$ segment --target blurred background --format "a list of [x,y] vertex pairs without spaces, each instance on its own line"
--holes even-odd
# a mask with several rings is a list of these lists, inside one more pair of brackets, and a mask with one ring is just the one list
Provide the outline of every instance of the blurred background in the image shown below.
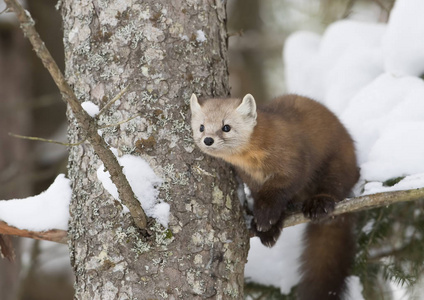
[[[8,136],[9,132],[24,135],[66,141],[66,108],[50,76],[44,69],[13,18],[3,14],[0,19],[0,199],[22,198],[37,194],[46,189],[58,173],[66,173],[67,155],[66,147],[45,143],[23,140]],[[232,96],[240,97],[249,92],[261,103],[285,92],[284,75],[284,66],[282,60],[282,51],[285,39],[294,31],[307,30],[321,34],[329,24],[337,20],[348,18],[358,20],[376,22],[386,22],[394,0],[227,0],[229,44],[229,71]],[[5,259],[0,259],[0,300],[30,300],[73,299],[73,278],[66,245],[23,239],[13,238],[16,255],[16,262],[12,263]],[[58,1],[52,0],[26,1],[28,8],[36,22],[37,29],[58,64],[63,70],[64,62],[60,13],[54,8]],[[265,289],[262,298],[251,296],[251,299],[286,299],[279,295],[278,289]],[[0,1],[0,12],[6,6]],[[258,289],[251,293],[258,295]],[[265,287],[258,286],[259,292]],[[256,288],[251,285],[247,290]],[[387,297],[374,299],[391,299]]]

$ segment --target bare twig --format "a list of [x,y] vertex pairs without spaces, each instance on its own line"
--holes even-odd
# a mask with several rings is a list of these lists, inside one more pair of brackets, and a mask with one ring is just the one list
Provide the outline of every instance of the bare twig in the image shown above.
[[107,124],[99,126],[99,129],[102,129],[111,127],[115,127],[128,122],[142,115],[143,114],[137,114],[125,120],[121,121],[117,123],[111,124]]
[[349,17],[350,13],[351,15],[353,5],[355,4],[356,0],[349,0],[346,6],[343,14],[341,18],[341,19],[345,19],[345,18]]
[[40,138],[38,137],[24,136],[16,134],[15,134],[8,132],[9,136],[12,136],[17,138],[31,140],[35,141],[39,141],[56,144],[64,146],[72,147],[73,146],[78,146],[85,142],[87,140],[85,139],[84,139],[79,142],[75,143],[66,143],[53,140],[49,139]]
[[388,13],[390,12],[390,8],[386,7],[386,5],[381,2],[383,1],[379,0],[373,0],[373,2],[374,2],[383,10]]
[[243,28],[242,30],[241,28],[240,30],[232,32],[230,32],[226,35],[229,37],[238,36],[240,37],[243,36],[244,32]]
[[116,185],[120,198],[125,206],[127,206],[137,226],[142,229],[146,227],[147,222],[145,213],[136,198],[116,158],[103,139],[97,132],[97,126],[94,119],[89,116],[81,106],[78,100],[43,42],[35,29],[33,20],[29,13],[15,0],[5,0],[5,2],[10,9],[16,13],[17,17],[21,24],[21,28],[26,36],[30,41],[36,53],[53,78],[61,93],[64,100],[69,106],[88,140],[110,174],[112,182]]
[[67,244],[67,231],[63,230],[55,229],[40,232],[21,229],[11,226],[4,222],[0,220],[0,234],[12,235],[40,240],[45,240],[60,243]]
[[102,114],[114,103],[121,98],[123,94],[127,91],[130,85],[129,83],[125,88],[118,93],[113,99],[104,106],[96,116],[97,118]]

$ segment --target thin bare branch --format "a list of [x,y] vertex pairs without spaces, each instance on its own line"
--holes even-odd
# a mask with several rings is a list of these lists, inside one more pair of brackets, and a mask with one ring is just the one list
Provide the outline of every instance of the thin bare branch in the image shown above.
[[113,99],[104,106],[96,116],[97,118],[106,111],[109,107],[123,96],[123,95],[128,89],[130,85],[129,83],[125,88],[118,93]]
[[107,124],[99,126],[99,129],[107,128],[111,127],[115,127],[128,122],[142,115],[143,114],[137,114],[125,120],[121,121],[117,123],[111,124]]
[[341,18],[344,19],[348,17],[349,17],[349,16],[352,12],[352,8],[356,1],[357,0],[348,0],[348,1],[343,14]]
[[381,0],[371,0],[374,2],[383,10],[388,13],[390,12],[390,8],[386,7],[387,6],[383,3],[382,2]]
[[85,139],[81,140],[80,142],[74,143],[66,143],[53,140],[49,139],[40,138],[38,137],[24,136],[16,134],[15,134],[8,132],[9,136],[15,137],[17,138],[35,141],[39,141],[44,142],[56,144],[64,146],[72,147],[73,146],[78,146],[85,142],[87,140]]
[[40,240],[45,240],[65,244],[67,243],[67,231],[63,230],[55,229],[40,232],[21,229],[11,226],[4,222],[0,220],[0,234],[11,235],[30,238]]
[[135,196],[116,158],[103,139],[97,132],[98,127],[94,119],[89,116],[83,108],[65,79],[63,75],[39,35],[34,26],[34,21],[28,12],[15,0],[5,0],[6,5],[16,14],[25,35],[30,41],[37,55],[49,72],[61,92],[63,100],[69,105],[82,130],[96,153],[102,161],[105,167],[111,175],[112,182],[116,185],[120,198],[124,205],[128,207],[136,225],[143,230],[146,227],[147,221],[145,213]]

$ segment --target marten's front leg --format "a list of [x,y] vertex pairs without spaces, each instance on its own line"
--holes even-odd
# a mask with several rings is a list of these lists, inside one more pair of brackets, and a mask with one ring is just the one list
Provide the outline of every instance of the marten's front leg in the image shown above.
[[280,176],[275,176],[274,178],[269,180],[266,182],[256,190],[252,188],[252,195],[254,200],[253,214],[257,232],[268,232],[272,227],[275,232],[275,225],[278,224],[277,228],[281,228],[285,217],[285,213],[289,202],[302,186],[302,181],[298,180],[288,181],[287,179]]
[[257,191],[259,192],[252,191],[252,195],[254,199],[253,213],[256,230],[259,232],[266,232],[270,230],[285,214],[286,209],[289,199],[283,189],[272,189],[267,187]]

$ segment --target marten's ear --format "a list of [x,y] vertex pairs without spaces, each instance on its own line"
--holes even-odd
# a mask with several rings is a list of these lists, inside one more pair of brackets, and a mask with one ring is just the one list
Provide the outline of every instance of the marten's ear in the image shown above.
[[243,115],[249,116],[254,118],[255,120],[257,116],[256,109],[256,103],[254,97],[250,94],[248,94],[244,96],[244,97],[241,104],[237,107],[236,111]]
[[190,106],[192,114],[193,115],[199,113],[201,111],[201,107],[195,94],[193,93],[190,100]]

